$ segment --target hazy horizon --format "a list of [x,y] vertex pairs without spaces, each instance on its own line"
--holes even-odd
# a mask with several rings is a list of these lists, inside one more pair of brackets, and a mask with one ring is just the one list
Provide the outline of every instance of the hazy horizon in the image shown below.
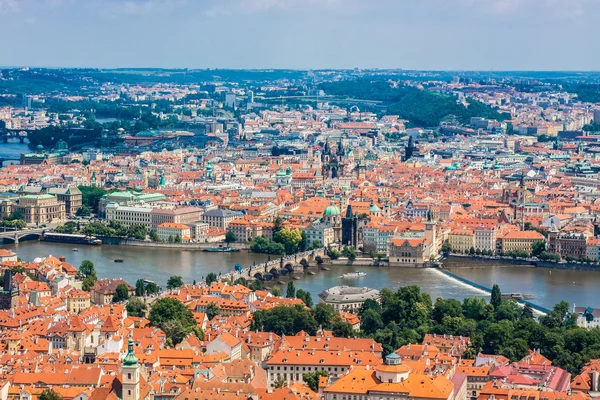
[[19,67],[61,68],[270,69],[320,70],[327,69],[395,69],[433,71],[523,71],[594,72],[600,70],[600,45],[596,39],[596,21],[600,20],[600,1],[590,0],[200,0],[0,0],[0,34],[5,38],[5,46],[0,56],[0,65]]

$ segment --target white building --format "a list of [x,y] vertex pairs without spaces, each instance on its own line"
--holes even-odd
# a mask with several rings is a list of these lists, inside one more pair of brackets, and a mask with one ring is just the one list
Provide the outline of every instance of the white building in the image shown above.
[[590,329],[593,328],[600,328],[600,309],[596,308],[588,307],[579,307],[573,306],[573,313],[577,315],[577,326]]
[[331,305],[335,311],[347,311],[351,312],[359,310],[364,302],[368,299],[374,300],[379,302],[380,293],[377,289],[343,286],[336,286],[324,291],[319,294],[319,302],[322,303]]
[[151,208],[145,207],[122,206],[115,203],[111,203],[106,206],[106,221],[109,222],[113,221],[118,222],[126,226],[141,225],[145,226],[149,231],[152,227]]
[[241,358],[242,342],[237,338],[230,333],[229,332],[225,332],[206,345],[206,354],[213,354],[224,353],[228,355],[230,360],[239,359]]

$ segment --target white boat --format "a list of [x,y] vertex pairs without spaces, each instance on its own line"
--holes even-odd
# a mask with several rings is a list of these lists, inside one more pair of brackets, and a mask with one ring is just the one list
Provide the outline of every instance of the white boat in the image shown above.
[[72,251],[77,252],[78,252],[78,249],[77,248],[73,248]]
[[343,274],[342,278],[357,278],[366,276],[367,274],[363,272],[357,271],[356,272],[348,273]]

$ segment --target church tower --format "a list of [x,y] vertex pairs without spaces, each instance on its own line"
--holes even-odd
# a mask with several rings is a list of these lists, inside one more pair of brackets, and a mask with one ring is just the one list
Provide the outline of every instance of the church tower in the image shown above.
[[121,398],[124,400],[140,400],[140,367],[138,363],[138,360],[134,353],[133,339],[129,339],[128,344],[128,352],[123,360],[122,367],[122,394]]

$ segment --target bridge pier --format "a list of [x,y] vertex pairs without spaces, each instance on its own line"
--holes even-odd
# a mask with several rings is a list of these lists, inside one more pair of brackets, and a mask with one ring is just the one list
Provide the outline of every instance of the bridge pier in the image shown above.
[[19,237],[17,232],[15,235],[15,236],[14,240],[15,244],[19,244]]
[[21,144],[25,143],[25,138],[21,136],[20,138],[20,142]]

